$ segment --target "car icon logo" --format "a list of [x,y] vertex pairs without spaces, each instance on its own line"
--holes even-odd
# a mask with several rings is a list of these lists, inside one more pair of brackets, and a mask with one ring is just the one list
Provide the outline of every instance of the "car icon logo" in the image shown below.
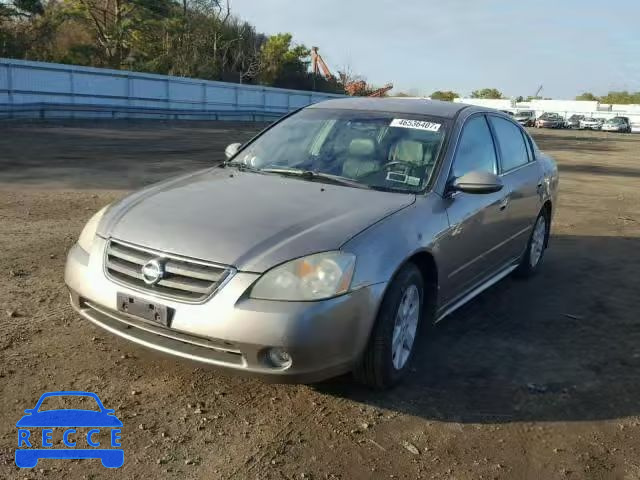
[[[120,468],[124,462],[124,452],[120,444],[122,422],[114,415],[115,410],[105,408],[96,393],[77,391],[58,391],[43,394],[33,408],[25,410],[26,414],[16,424],[18,431],[18,447],[15,452],[15,464],[21,468],[34,468],[40,459],[100,459],[105,468]],[[76,409],[53,409],[45,410],[41,408],[44,401],[52,397],[89,397],[98,410]],[[54,445],[53,439],[54,429],[62,431],[62,445]],[[108,434],[109,442],[104,441],[104,434]]]
[[141,271],[144,282],[149,285],[154,285],[158,283],[164,277],[165,273],[164,264],[160,259],[153,259],[148,262],[142,266]]

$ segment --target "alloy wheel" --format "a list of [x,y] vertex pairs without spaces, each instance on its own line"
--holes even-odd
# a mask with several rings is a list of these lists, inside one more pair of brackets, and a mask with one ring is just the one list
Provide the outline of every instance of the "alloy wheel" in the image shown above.
[[536,222],[531,239],[530,252],[530,257],[529,259],[531,267],[535,267],[539,262],[543,253],[546,235],[546,219],[542,214]]
[[411,283],[405,291],[400,302],[396,313],[392,339],[392,360],[394,368],[398,370],[403,368],[410,356],[413,346],[417,330],[420,311],[420,295],[417,286]]

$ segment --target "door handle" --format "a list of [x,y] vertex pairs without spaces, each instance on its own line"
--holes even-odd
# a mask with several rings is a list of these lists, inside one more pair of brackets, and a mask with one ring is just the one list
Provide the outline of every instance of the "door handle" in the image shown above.
[[510,200],[510,196],[506,196],[500,201],[499,205],[499,209],[502,211],[506,209],[508,205]]

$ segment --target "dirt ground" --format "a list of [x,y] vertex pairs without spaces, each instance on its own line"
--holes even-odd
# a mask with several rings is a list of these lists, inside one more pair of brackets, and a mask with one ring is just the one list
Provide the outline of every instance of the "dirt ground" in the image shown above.
[[[270,385],[246,378],[239,378],[159,355],[105,333],[71,312],[63,282],[64,256],[91,213],[130,190],[175,173],[204,167],[221,158],[225,144],[252,136],[255,126],[226,124],[109,123],[52,125],[0,124],[0,478],[161,478],[356,479],[360,478],[543,479],[640,479],[640,136],[594,132],[533,130],[540,147],[557,157],[561,173],[561,194],[549,249],[540,275],[529,281],[504,280],[438,326],[429,338],[422,339],[412,376],[391,392],[371,392],[342,378],[314,386]],[[105,470],[98,460],[41,460],[33,470],[18,470],[13,458],[17,440],[16,421],[48,390],[95,391],[123,422],[124,466],[118,470]]]

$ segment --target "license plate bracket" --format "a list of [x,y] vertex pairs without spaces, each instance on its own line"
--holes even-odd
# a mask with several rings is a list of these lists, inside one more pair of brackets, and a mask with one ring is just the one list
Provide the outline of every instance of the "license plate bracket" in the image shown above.
[[173,314],[173,309],[166,306],[124,293],[117,293],[117,299],[118,311],[149,321],[153,322],[166,327],[170,327]]

